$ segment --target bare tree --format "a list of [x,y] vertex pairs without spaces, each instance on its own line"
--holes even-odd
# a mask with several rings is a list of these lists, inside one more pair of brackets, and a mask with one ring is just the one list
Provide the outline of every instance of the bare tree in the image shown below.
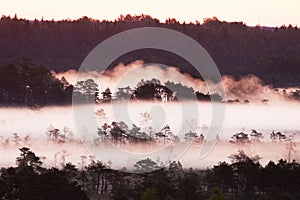
[[57,167],[57,156],[61,153],[59,152],[58,152],[54,154],[54,166]]
[[290,164],[291,160],[292,154],[296,152],[296,144],[294,134],[290,135],[289,135],[286,140],[286,147],[288,151],[288,161]]
[[68,154],[66,150],[62,150],[61,155],[62,162],[61,163],[62,167],[64,167],[66,163],[66,157],[70,155],[71,154]]
[[81,166],[82,172],[86,163],[85,160],[86,162],[87,157],[84,155],[82,155],[80,156],[81,160],[81,164],[80,164]]

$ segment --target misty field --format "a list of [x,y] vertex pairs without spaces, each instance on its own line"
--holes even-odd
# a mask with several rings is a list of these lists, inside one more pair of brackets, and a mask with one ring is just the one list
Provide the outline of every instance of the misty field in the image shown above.
[[[128,131],[134,130],[133,125],[139,127],[140,133],[151,134],[146,127],[155,126],[162,130],[167,124],[169,132],[179,138],[175,142],[169,137],[155,137],[152,130],[153,138],[150,142],[137,142],[125,137],[114,143],[112,137],[99,134],[99,129],[89,130],[86,135],[79,132],[80,128],[75,125],[72,106],[66,106],[46,107],[36,110],[25,108],[1,108],[0,117],[1,147],[4,156],[0,165],[7,166],[14,165],[14,159],[18,153],[18,147],[27,146],[36,151],[38,155],[44,157],[44,165],[49,166],[58,166],[69,161],[79,166],[82,165],[82,156],[86,157],[84,163],[91,157],[110,164],[113,168],[118,169],[123,167],[132,168],[136,161],[149,157],[162,165],[174,160],[180,160],[184,167],[204,168],[212,166],[221,161],[229,161],[228,156],[240,150],[244,150],[247,154],[261,157],[260,163],[264,164],[271,160],[275,161],[281,158],[288,158],[289,151],[288,142],[283,140],[273,141],[270,136],[272,131],[279,132],[287,136],[293,135],[295,144],[290,155],[290,159],[299,160],[299,127],[297,116],[300,111],[298,103],[280,104],[230,104],[226,105],[225,118],[222,129],[217,138],[217,143],[205,159],[200,159],[200,151],[205,140],[212,114],[212,103],[196,103],[199,113],[198,119],[185,118],[181,116],[180,108],[190,106],[191,102],[182,103],[136,102],[125,106],[130,113],[131,125],[124,119],[128,126]],[[111,104],[101,104],[99,105],[92,105],[94,109],[94,115],[89,117],[94,118],[99,128],[105,124],[109,124],[115,120]],[[233,135],[242,132],[249,135],[249,142],[240,142],[231,140]],[[151,119],[162,112],[165,116],[160,124],[153,124]],[[256,130],[262,133],[262,137],[255,141],[251,136],[251,130]],[[61,135],[56,138],[48,134],[55,130]],[[159,107],[163,110],[155,110],[151,113],[151,109]],[[81,110],[91,105],[81,105]],[[188,133],[195,133],[191,139]],[[202,134],[204,138],[198,138]],[[148,119],[145,114],[149,113]]]

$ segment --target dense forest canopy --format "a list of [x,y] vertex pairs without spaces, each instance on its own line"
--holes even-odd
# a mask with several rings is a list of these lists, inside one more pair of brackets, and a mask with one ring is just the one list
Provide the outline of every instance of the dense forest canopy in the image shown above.
[[[57,71],[64,71],[70,69],[78,69],[86,55],[97,45],[104,40],[117,33],[133,28],[150,26],[155,27],[164,27],[179,31],[191,37],[200,43],[209,53],[221,71],[222,75],[231,75],[238,78],[244,75],[253,74],[259,77],[264,83],[282,87],[295,86],[300,86],[300,81],[297,76],[300,72],[300,30],[296,27],[283,25],[282,27],[270,28],[258,26],[254,27],[250,27],[241,22],[227,22],[221,21],[216,18],[205,19],[203,23],[180,23],[175,19],[167,19],[164,23],[148,15],[134,16],[127,15],[120,17],[114,21],[101,20],[101,21],[83,17],[77,20],[48,21],[42,20],[37,20],[31,21],[15,17],[3,16],[0,21],[0,64],[8,63],[21,58],[29,58],[33,59],[35,63],[43,65],[49,69]],[[120,62],[128,63],[137,60],[143,60],[146,62],[167,64],[180,67],[182,71],[191,73],[195,76],[193,69],[188,62],[181,58],[168,52],[162,52],[151,49],[143,49],[145,50],[131,52],[122,56],[113,63],[112,66]]]

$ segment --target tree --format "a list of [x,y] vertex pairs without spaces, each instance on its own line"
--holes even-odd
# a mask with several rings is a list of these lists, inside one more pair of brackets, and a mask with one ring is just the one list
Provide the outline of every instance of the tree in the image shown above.
[[175,94],[173,98],[181,101],[184,100],[196,100],[196,94],[193,88],[185,86],[180,83],[176,83],[168,81],[167,82],[163,84],[171,91]]
[[81,189],[77,182],[69,181],[67,176],[64,171],[59,171],[56,169],[50,169],[45,172],[37,176],[35,181],[29,181],[25,182],[25,187],[22,188],[20,192],[20,196],[23,199],[56,199],[61,200],[65,199],[84,200],[88,199],[87,195]]
[[163,138],[164,143],[166,140],[166,139],[171,141],[172,142],[176,142],[180,140],[180,138],[172,132],[169,125],[165,125],[159,132],[155,133],[155,136],[158,137],[159,142],[160,142],[160,138]]
[[64,101],[65,93],[63,84],[56,78],[55,78],[51,72],[42,66],[39,66],[33,63],[33,61],[29,59],[23,59],[19,61],[12,64],[5,65],[0,67],[0,74],[2,74],[0,77],[0,90],[2,93],[0,96],[0,102],[5,104],[22,105],[26,105],[32,108],[39,108],[47,104],[58,103],[63,103]]
[[105,109],[100,109],[95,112],[95,116],[101,121],[102,120],[107,120],[108,118],[106,115],[105,111],[103,110]]
[[263,139],[263,137],[262,133],[259,132],[253,129],[250,135],[251,136],[251,140],[254,142],[260,142],[261,139]]
[[183,179],[184,174],[184,170],[182,164],[178,161],[174,161],[170,163],[168,169],[168,175],[171,179],[172,182],[174,182],[174,184],[180,180],[182,177]]
[[104,91],[100,94],[102,94],[102,101],[105,102],[110,102],[112,99],[112,94],[110,89],[108,88],[106,88],[105,91]]
[[129,141],[134,143],[135,142],[142,142],[149,141],[151,139],[150,134],[149,136],[146,132],[142,131],[141,132],[141,128],[134,124],[132,124],[132,128],[129,131],[127,136],[128,136]]
[[134,91],[133,92],[132,98],[136,99],[149,100],[158,100],[162,101],[164,99],[169,100],[173,96],[173,92],[168,88],[166,86],[162,85],[161,84],[159,80],[153,78],[152,80],[148,80],[144,81],[143,79],[138,83]]
[[234,176],[235,185],[236,185],[237,196],[242,199],[249,198],[254,198],[255,196],[255,192],[259,182],[260,173],[260,169],[261,167],[258,161],[261,158],[257,155],[253,157],[250,157],[245,154],[244,151],[240,151],[236,154],[234,154],[228,157],[232,159],[232,162],[231,166],[233,170]]
[[179,196],[179,199],[189,199],[194,200],[201,199],[200,187],[201,185],[201,177],[197,170],[193,170],[191,167],[189,170],[185,170],[185,172],[183,178],[180,180],[179,185],[179,191],[177,195]]
[[48,138],[49,139],[53,141],[58,142],[60,135],[60,129],[54,128],[51,124],[48,128],[47,132],[46,133],[46,134]]
[[281,142],[287,138],[285,134],[283,134],[280,132],[276,132],[276,134],[273,130],[272,133],[270,135],[271,140],[274,142]]
[[159,169],[159,167],[156,162],[152,161],[150,158],[147,158],[136,162],[136,164],[134,164],[134,167],[137,169],[134,171],[138,172],[142,172],[141,173],[145,172],[149,172]]
[[197,133],[190,131],[189,132],[185,134],[184,139],[189,142],[202,142],[204,139],[204,135],[202,134],[201,133],[199,137],[197,134]]
[[66,157],[70,155],[69,152],[68,154],[66,150],[62,150],[61,153],[61,160],[62,158],[61,166],[64,167],[65,167],[66,163]]
[[87,167],[87,173],[91,176],[92,180],[90,184],[91,188],[92,191],[96,193],[96,195],[102,195],[107,193],[108,189],[108,177],[109,169],[103,162],[97,161],[98,162],[92,161]]
[[225,162],[221,162],[217,165],[213,166],[212,170],[212,174],[209,174],[209,178],[212,186],[214,186],[214,185],[221,188],[223,192],[228,192],[233,189],[234,183],[234,173],[233,169],[231,165]]
[[95,139],[94,142],[97,145],[102,142],[106,142],[107,140],[107,138],[111,128],[111,126],[106,123],[105,123],[99,128],[97,128],[97,135],[101,137]]
[[[124,131],[129,128],[128,127],[124,122],[120,122],[118,123],[116,122],[112,122],[110,132],[111,136],[112,134],[113,140],[114,142],[118,142],[122,137],[126,137],[126,131]],[[124,130],[122,129],[126,129]]]
[[294,135],[289,135],[286,140],[286,147],[288,151],[288,163],[292,162],[291,161],[291,157],[294,152],[295,154],[296,148],[296,144]]
[[42,165],[42,161],[41,163],[40,158],[35,155],[30,149],[26,147],[23,147],[19,149],[21,152],[20,157],[17,157],[16,162],[18,167],[23,168],[30,167],[36,170],[36,169]]
[[84,81],[78,81],[75,85],[73,91],[76,102],[77,100],[80,104],[80,102],[94,102],[96,93],[99,93],[98,88],[97,82],[96,84],[93,79],[88,79]]
[[230,142],[234,143],[241,144],[249,143],[250,141],[248,136],[249,135],[242,132],[240,132],[235,134],[231,137],[231,138]]
[[118,88],[117,92],[116,93],[116,98],[119,100],[129,100],[131,97],[133,92],[131,88],[129,86],[122,88]]

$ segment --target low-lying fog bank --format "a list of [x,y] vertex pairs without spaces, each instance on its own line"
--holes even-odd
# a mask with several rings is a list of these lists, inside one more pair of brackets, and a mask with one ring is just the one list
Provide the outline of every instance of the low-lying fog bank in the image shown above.
[[[169,148],[162,142],[153,144],[137,144],[117,145],[112,150],[100,143],[96,145],[93,140],[99,137],[97,129],[85,138],[82,133],[78,133],[76,125],[72,106],[45,107],[39,110],[32,110],[25,108],[0,108],[0,134],[1,166],[15,165],[15,159],[19,154],[18,147],[28,146],[39,156],[45,156],[44,162],[46,166],[60,166],[61,162],[71,162],[79,166],[89,163],[89,159],[100,159],[116,168],[126,167],[130,168],[139,159],[143,159],[150,152],[157,152],[151,159],[161,164],[178,159],[182,162],[184,167],[209,167],[221,161],[229,161],[228,156],[242,149],[249,155],[258,155],[262,158],[260,163],[265,164],[270,160],[276,161],[281,158],[288,159],[288,154],[290,150],[290,158],[299,161],[300,141],[300,126],[299,122],[300,104],[291,102],[287,104],[279,103],[257,104],[225,104],[225,117],[222,130],[218,137],[219,141],[208,156],[204,160],[199,160],[202,143],[193,143],[186,153],[184,149],[189,146],[185,144],[175,156],[171,154],[176,151],[176,146]],[[167,125],[175,135],[180,130],[187,132],[191,129],[199,135],[203,134],[205,139],[213,115],[219,113],[212,113],[212,103],[191,102],[177,103],[136,102],[125,105],[126,110],[131,121],[139,127],[151,125],[154,117],[164,120],[155,125],[162,128]],[[78,108],[84,110],[92,106],[94,113],[90,116],[78,116],[83,122],[89,121],[89,117],[95,119],[99,128],[105,123],[110,124],[115,121],[118,109],[112,108],[111,104],[101,104],[99,105],[83,105]],[[249,143],[241,145],[228,142],[234,133],[242,132],[250,135],[253,128],[264,135],[260,143]],[[294,135],[296,146],[289,150],[287,141],[273,143],[269,137],[273,130],[289,136]],[[46,133],[51,129],[56,129],[68,136],[68,140],[59,143],[50,141]],[[199,116],[182,114],[182,107],[189,109],[189,107],[198,109]],[[130,152],[134,157],[122,156],[122,152]],[[180,142],[184,142],[184,135],[180,135]],[[161,148],[163,156],[159,156]],[[116,148],[118,153],[114,152]]]

